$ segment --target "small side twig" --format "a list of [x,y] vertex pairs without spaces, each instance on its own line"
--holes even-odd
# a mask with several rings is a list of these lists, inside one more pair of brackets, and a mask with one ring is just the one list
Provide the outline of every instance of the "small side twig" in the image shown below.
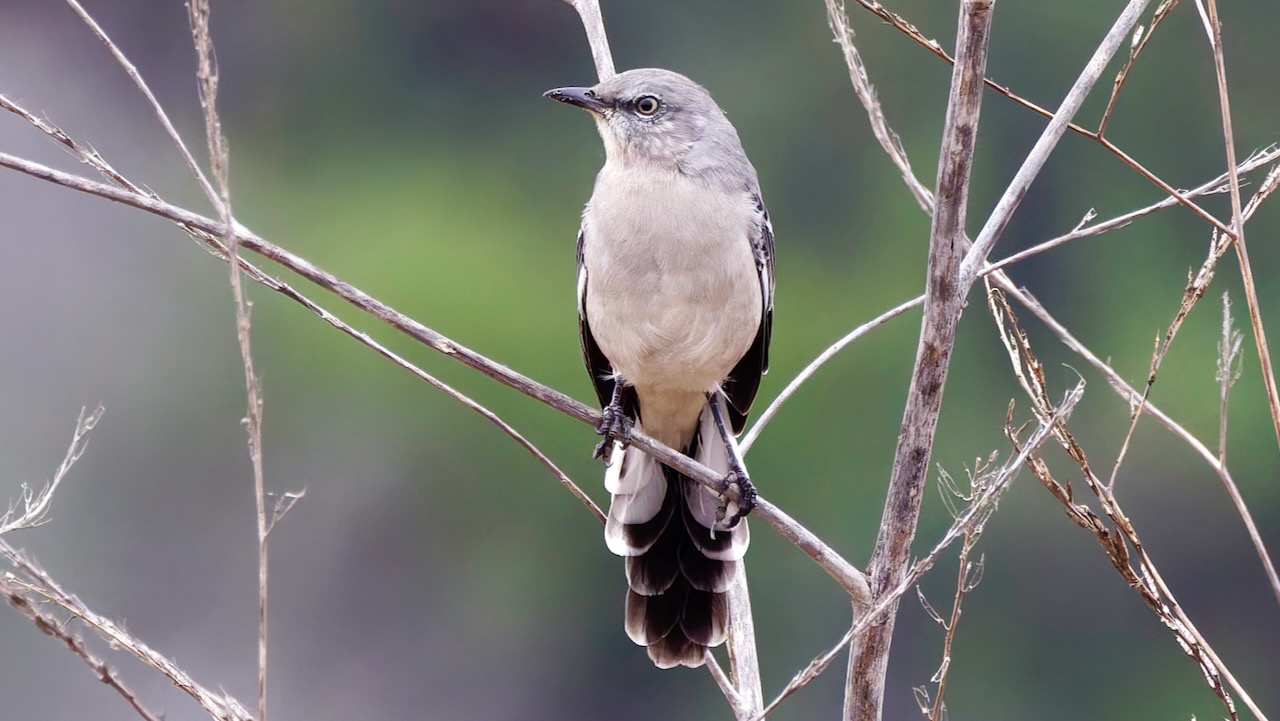
[[49,482],[41,490],[35,491],[24,483],[21,494],[21,514],[14,517],[19,505],[11,502],[8,509],[0,518],[0,536],[17,530],[35,527],[45,522],[51,506],[53,495],[76,462],[81,458],[87,447],[89,434],[105,413],[105,407],[99,405],[86,416],[85,408],[81,409],[72,440],[65,456]]
[[1177,4],[1179,0],[1163,0],[1154,12],[1150,26],[1144,29],[1141,25],[1135,31],[1128,58],[1126,62],[1115,78],[1109,99],[1096,132],[1098,136],[1104,135],[1106,127],[1110,119],[1120,92],[1134,64],[1153,36],[1156,30],[1170,12]]

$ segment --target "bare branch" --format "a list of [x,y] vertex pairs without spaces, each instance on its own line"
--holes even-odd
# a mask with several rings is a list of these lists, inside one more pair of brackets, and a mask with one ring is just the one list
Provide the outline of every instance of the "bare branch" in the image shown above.
[[149,105],[172,142],[178,150],[203,191],[215,208],[220,204],[220,196],[214,189],[188,149],[156,98],[136,68],[118,47],[76,0],[65,0],[75,13],[80,17],[109,52],[147,99]]
[[596,68],[598,77],[601,82],[607,80],[616,74],[598,0],[563,0],[578,12],[585,30]]
[[960,267],[960,285],[967,289],[973,282],[994,245],[1011,219],[1013,213],[1035,178],[1067,129],[1067,125],[1072,119],[1111,59],[1130,32],[1150,0],[1131,0],[1084,68],[1037,142],[1030,152],[976,238]]
[[1244,227],[1245,219],[1242,208],[1240,186],[1235,157],[1234,136],[1222,43],[1221,27],[1218,17],[1216,0],[1207,0],[1209,25],[1217,82],[1230,187],[1235,248],[1240,265],[1243,284],[1251,323],[1277,442],[1280,447],[1280,390],[1278,390],[1262,319],[1253,273],[1245,239]]
[[[878,600],[904,577],[914,535],[955,334],[968,286],[960,275],[970,171],[976,139],[993,5],[992,0],[965,0],[960,7],[957,36],[958,55],[953,74],[940,151],[936,187],[937,205],[933,216],[922,329],[878,538],[869,566],[873,596]],[[850,654],[843,717],[847,721],[874,721],[880,718],[896,607],[896,598],[885,619],[856,640]]]
[[35,594],[61,608],[83,623],[115,648],[123,649],[170,680],[175,686],[195,700],[215,721],[254,721],[252,715],[236,700],[224,692],[213,692],[198,683],[172,661],[155,651],[111,620],[94,612],[76,597],[66,592],[43,570],[31,562],[4,539],[0,537],[0,554],[21,573],[28,577],[30,581],[22,581],[12,574],[7,574],[2,578],[8,588],[15,586],[26,592]]
[[0,577],[0,595],[5,596],[11,606],[29,618],[41,632],[62,642],[65,647],[84,661],[95,674],[98,679],[119,694],[144,721],[161,721],[160,717],[147,710],[136,696],[106,663],[91,654],[81,639],[66,632],[64,622],[45,613],[35,606],[25,594],[26,589],[7,577]]
[[744,436],[740,444],[741,453],[745,454],[758,438],[763,430],[784,403],[828,361],[851,343],[879,326],[924,302],[924,295],[903,303],[889,310],[872,320],[859,326],[826,349],[812,361],[779,393]]

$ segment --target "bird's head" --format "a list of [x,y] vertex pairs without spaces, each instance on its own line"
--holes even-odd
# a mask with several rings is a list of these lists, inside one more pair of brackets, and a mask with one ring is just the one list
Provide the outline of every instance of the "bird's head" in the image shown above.
[[637,69],[621,73],[593,87],[564,87],[547,91],[543,96],[585,109],[593,115],[604,143],[608,160],[628,166],[660,166],[691,175],[706,172],[727,161],[745,160],[737,134],[723,112],[703,87],[681,74],[661,69]]

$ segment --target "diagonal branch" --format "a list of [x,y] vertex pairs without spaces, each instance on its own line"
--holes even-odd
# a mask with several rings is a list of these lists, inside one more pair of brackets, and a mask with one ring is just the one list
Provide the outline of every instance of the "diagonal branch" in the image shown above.
[[962,264],[960,272],[960,285],[967,289],[976,278],[989,253],[1011,219],[1014,211],[1065,132],[1067,127],[1111,59],[1132,29],[1149,0],[1131,0],[1096,50],[1023,163],[970,248]]

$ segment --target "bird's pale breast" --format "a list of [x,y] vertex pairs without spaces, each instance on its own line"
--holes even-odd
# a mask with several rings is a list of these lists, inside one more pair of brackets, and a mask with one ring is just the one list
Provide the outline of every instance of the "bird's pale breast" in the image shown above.
[[708,392],[719,385],[750,346],[758,330],[762,312],[759,280],[746,223],[754,215],[743,210],[751,201],[746,193],[707,192],[697,181],[675,173],[613,171],[606,165],[584,217],[584,262],[587,273],[586,309],[592,332],[603,353],[626,381],[642,390]]

